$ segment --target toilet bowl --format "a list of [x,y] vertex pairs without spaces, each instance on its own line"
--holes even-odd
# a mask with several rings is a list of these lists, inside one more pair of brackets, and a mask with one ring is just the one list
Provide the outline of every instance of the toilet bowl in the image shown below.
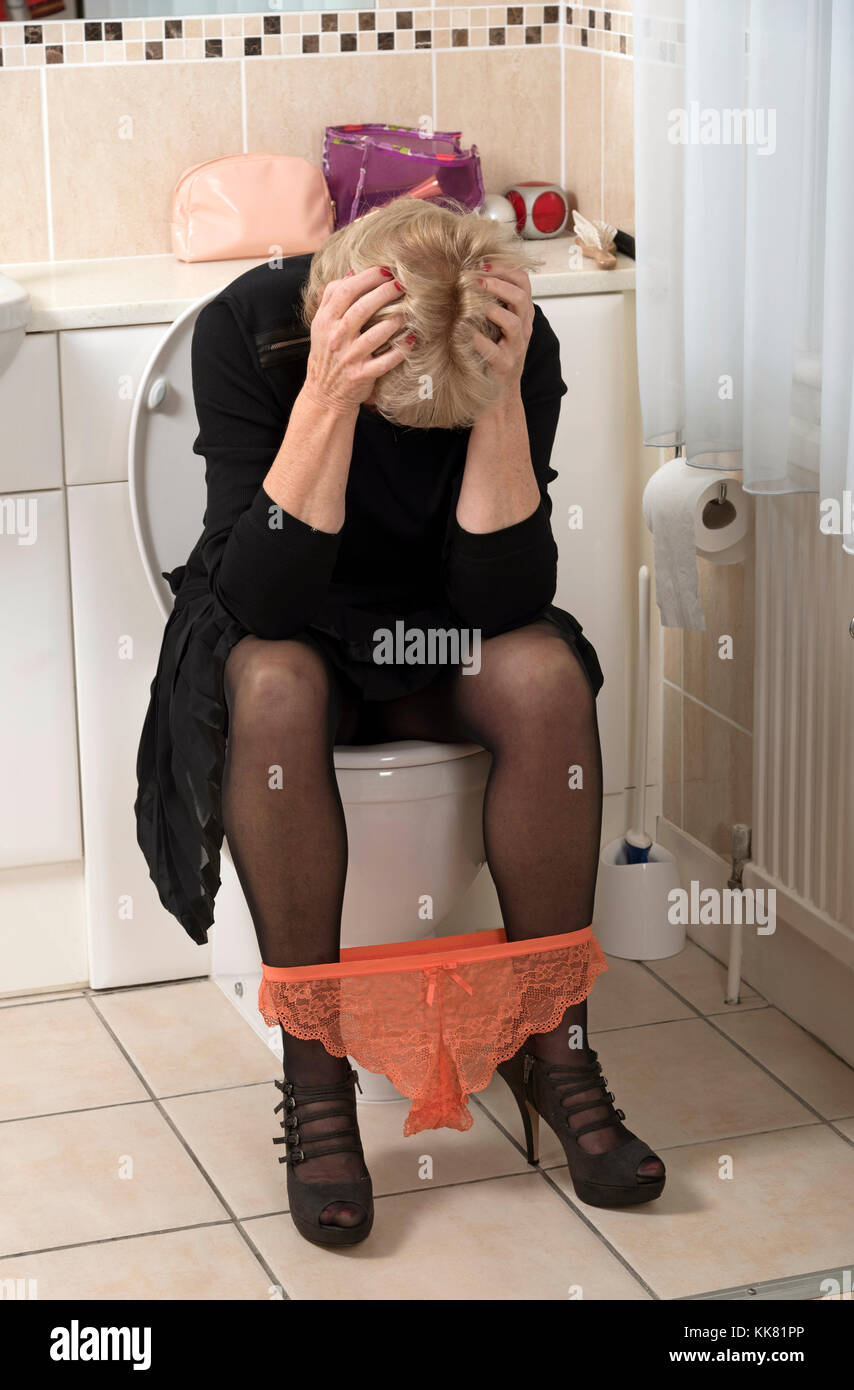
[[[477,745],[412,740],[375,745],[335,747],[334,760],[348,831],[349,859],[342,920],[342,946],[358,946],[433,936],[473,882],[483,864],[482,799],[491,756]],[[197,427],[191,387],[190,350],[194,320],[212,293],[190,307],[170,326],[146,365],[134,402],[129,438],[129,473],[132,519],[141,561],[164,620],[172,608],[172,596],[162,573],[184,562],[197,540],[205,504],[204,467],[191,453]],[[268,1030],[254,1005],[262,967],[246,904],[225,843],[212,940],[212,975],[225,993],[275,1051],[280,1049],[278,1030]],[[385,1077],[360,1073],[363,1099],[399,1099],[399,1094]]]
[[482,799],[491,756],[477,745],[436,743],[413,740],[360,747],[336,746],[334,762],[348,829],[349,869],[343,907],[342,943],[345,947],[430,937],[473,882],[484,861],[482,830]]

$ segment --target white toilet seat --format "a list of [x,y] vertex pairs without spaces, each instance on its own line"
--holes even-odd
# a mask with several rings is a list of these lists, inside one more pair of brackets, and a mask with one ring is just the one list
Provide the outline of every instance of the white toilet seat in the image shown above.
[[417,740],[406,740],[397,742],[368,745],[337,745],[334,752],[334,763],[336,770],[361,770],[421,767],[449,762],[483,752],[481,746],[473,743],[439,743]]

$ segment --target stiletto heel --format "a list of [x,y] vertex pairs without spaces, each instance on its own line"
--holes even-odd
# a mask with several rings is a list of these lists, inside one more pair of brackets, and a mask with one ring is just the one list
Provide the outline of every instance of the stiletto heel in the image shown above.
[[[597,1207],[614,1208],[650,1202],[660,1196],[667,1177],[639,1176],[637,1171],[644,1161],[660,1159],[643,1141],[629,1131],[627,1141],[616,1148],[595,1154],[583,1149],[578,1142],[580,1136],[593,1130],[618,1123],[625,1118],[625,1112],[613,1107],[614,1094],[609,1091],[596,1053],[590,1049],[587,1060],[576,1066],[543,1062],[524,1048],[497,1068],[516,1100],[522,1119],[529,1164],[538,1162],[538,1125],[541,1116],[555,1133],[564,1149],[575,1193],[581,1201]],[[612,1112],[607,1118],[572,1127],[571,1115],[606,1107]],[[603,1096],[579,1101],[576,1097],[599,1090]]]
[[497,1070],[506,1082],[518,1106],[522,1122],[525,1141],[527,1162],[532,1166],[539,1166],[539,1114],[527,1098],[526,1089],[527,1077],[525,1071],[526,1059],[518,1052],[515,1056],[498,1065]]

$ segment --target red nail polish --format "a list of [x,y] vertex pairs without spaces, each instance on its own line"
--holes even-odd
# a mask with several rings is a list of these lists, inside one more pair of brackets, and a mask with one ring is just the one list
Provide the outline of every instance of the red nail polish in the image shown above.
[[355,273],[352,269],[349,269],[345,274],[344,278],[347,278],[351,276]]
[[409,333],[405,339],[405,344],[412,346],[416,341],[416,335],[413,333]]
[[394,284],[395,288],[402,292],[405,290],[401,283],[395,279]]
[[387,278],[393,278],[393,274],[388,268],[382,267],[380,269],[383,276]]
[[489,272],[492,268],[491,263],[484,263],[483,265],[483,269]]

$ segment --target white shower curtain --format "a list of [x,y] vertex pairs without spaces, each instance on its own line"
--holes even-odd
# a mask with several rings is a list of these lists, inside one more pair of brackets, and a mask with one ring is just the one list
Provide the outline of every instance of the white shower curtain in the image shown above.
[[854,36],[853,0],[635,0],[635,159],[638,355],[645,443],[683,446],[687,461],[702,467],[743,470],[743,486],[753,493],[812,491],[820,493],[824,529],[841,532],[845,549],[854,554]]

